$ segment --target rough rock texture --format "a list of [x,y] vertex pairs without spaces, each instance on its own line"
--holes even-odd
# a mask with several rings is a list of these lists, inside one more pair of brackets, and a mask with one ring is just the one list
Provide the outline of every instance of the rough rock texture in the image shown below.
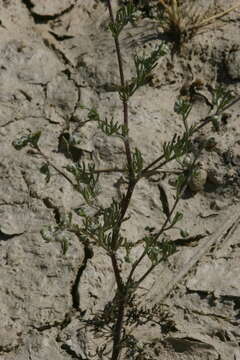
[[[97,337],[85,325],[96,311],[103,310],[113,298],[116,286],[110,260],[102,249],[93,249],[93,254],[73,235],[58,233],[56,241],[45,241],[40,232],[46,225],[59,223],[67,212],[81,207],[82,199],[76,195],[68,181],[53,167],[49,183],[40,168],[46,161],[26,148],[18,153],[11,144],[15,139],[30,132],[42,131],[39,146],[59,170],[72,161],[60,151],[59,140],[64,131],[70,131],[81,143],[74,148],[77,159],[95,158],[97,166],[103,168],[125,164],[122,141],[104,136],[94,123],[82,126],[87,114],[79,105],[97,109],[102,118],[109,117],[122,122],[122,108],[114,85],[119,82],[114,42],[107,29],[108,14],[103,0],[1,0],[0,6],[0,272],[0,358],[4,360],[44,360],[97,359],[96,348],[106,343],[106,337]],[[182,360],[240,360],[240,280],[239,276],[240,246],[239,240],[240,222],[239,212],[240,158],[240,108],[237,102],[224,117],[219,131],[213,132],[210,125],[204,128],[196,139],[196,147],[205,143],[200,161],[204,166],[204,179],[197,192],[188,190],[178,209],[185,214],[180,226],[198,240],[187,246],[183,245],[167,264],[160,265],[149,275],[138,294],[140,303],[150,305],[164,302],[172,316],[172,326],[164,327],[164,323],[140,326],[134,333],[151,359]],[[228,14],[220,27],[214,25],[185,44],[179,54],[166,55],[155,69],[150,85],[141,88],[130,102],[130,140],[132,145],[141,148],[146,165],[161,152],[163,143],[182,129],[182,123],[173,110],[175,101],[185,85],[199,79],[204,83],[201,96],[196,97],[191,119],[192,123],[206,117],[210,110],[205,98],[209,100],[211,87],[221,84],[236,93],[240,94],[239,45],[239,11]],[[135,241],[141,238],[146,225],[158,228],[164,220],[157,183],[143,179],[138,185],[129,210],[130,220],[125,223],[123,234]],[[139,48],[148,53],[161,42],[162,35],[157,25],[148,18],[141,18],[135,27],[128,25],[121,39],[124,66],[127,78],[133,76],[132,54]],[[124,183],[119,184],[117,173],[101,177],[101,194],[98,200],[106,206],[114,196],[118,199],[124,189]],[[174,180],[171,175],[161,180],[171,204],[174,200]],[[64,255],[63,236],[68,236],[68,251]],[[204,8],[215,1],[197,0]],[[138,277],[149,264],[143,261]],[[129,270],[122,257],[122,271]],[[136,255],[141,253],[141,245],[134,249]],[[219,5],[225,8],[225,1],[219,1]],[[113,0],[114,12],[118,2]],[[235,3],[229,0],[228,6]]]

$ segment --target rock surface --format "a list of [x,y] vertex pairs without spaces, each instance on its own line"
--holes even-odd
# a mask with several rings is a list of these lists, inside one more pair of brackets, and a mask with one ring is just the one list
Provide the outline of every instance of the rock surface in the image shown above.
[[[120,139],[104,136],[94,123],[85,122],[88,110],[79,107],[96,108],[101,117],[122,122],[122,109],[115,86],[119,81],[114,42],[107,28],[109,21],[105,1],[97,0],[1,0],[0,5],[0,247],[0,358],[4,360],[42,360],[99,359],[95,351],[107,342],[104,336],[97,337],[86,324],[92,321],[96,312],[106,310],[114,297],[116,287],[110,259],[102,249],[94,248],[92,253],[75,235],[60,231],[48,240],[40,235],[47,225],[56,225],[72,210],[74,222],[80,221],[75,210],[81,209],[83,200],[73,189],[71,185],[56,169],[66,169],[72,158],[61,149],[60,142],[61,135],[71,133],[79,142],[73,145],[74,156],[87,161],[94,157],[98,168],[125,167],[124,149]],[[177,209],[185,214],[180,227],[190,234],[190,243],[179,246],[179,251],[169,259],[169,263],[158,265],[145,281],[137,296],[141,305],[165,304],[172,321],[140,326],[134,333],[150,359],[183,360],[239,360],[240,327],[239,316],[240,301],[239,278],[240,185],[239,159],[240,109],[237,103],[228,110],[232,116],[214,134],[214,145],[203,148],[200,160],[204,165],[204,176],[196,194],[184,197]],[[161,154],[163,144],[183,129],[181,120],[174,112],[174,104],[186,81],[193,83],[197,79],[203,80],[202,94],[196,96],[190,120],[193,124],[209,115],[210,88],[221,84],[239,95],[240,91],[239,54],[239,13],[234,12],[225,17],[224,32],[215,27],[199,34],[183,46],[180,53],[168,54],[160,60],[154,71],[151,83],[137,91],[129,104],[130,144],[141,149],[146,165]],[[124,225],[123,234],[134,242],[142,238],[146,225],[158,229],[165,220],[157,183],[143,179],[138,185],[129,210],[130,219]],[[161,43],[162,34],[148,17],[140,18],[135,26],[128,25],[120,40],[126,79],[134,76],[132,56],[139,48],[148,53]],[[14,149],[11,142],[30,132],[42,131],[39,146],[56,168],[50,167],[50,178],[47,182],[45,159],[26,148],[20,151]],[[101,188],[100,203],[107,207],[113,197],[119,200],[126,184],[115,174],[101,176]],[[170,205],[174,203],[175,188],[168,179],[164,182]],[[203,139],[210,139],[213,135],[212,124],[201,129]],[[125,263],[123,254],[118,255],[123,271],[129,271],[130,265]],[[144,260],[137,276],[141,276],[150,264]],[[133,258],[142,252],[140,243],[131,254]],[[206,8],[215,1],[199,1]],[[171,237],[176,240],[180,233],[173,230]],[[118,1],[112,1],[114,12],[118,5]],[[65,255],[64,243],[67,238],[68,249]],[[224,206],[212,207],[213,201]],[[225,1],[218,1],[225,8]],[[228,6],[235,5],[230,0]]]

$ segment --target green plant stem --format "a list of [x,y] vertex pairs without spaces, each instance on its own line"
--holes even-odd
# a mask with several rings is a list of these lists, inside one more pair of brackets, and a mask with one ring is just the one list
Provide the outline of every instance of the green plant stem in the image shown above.
[[[133,169],[132,162],[131,150],[128,136],[126,136],[124,140],[125,150],[128,166],[129,178],[129,182],[127,192],[125,196],[123,197],[121,205],[121,213],[118,224],[113,234],[112,243],[112,249],[115,250],[117,245],[118,235],[120,230],[121,224],[125,216],[127,210],[129,206],[136,182]],[[124,88],[125,86],[125,81],[123,69],[123,65],[120,47],[119,41],[118,37],[114,37],[115,45],[117,56],[119,70],[121,87]],[[128,101],[122,101],[123,107],[123,117],[124,125],[129,133],[128,112]],[[114,24],[115,22],[112,9],[111,0],[107,0],[107,3],[111,22]]]
[[[119,168],[115,167],[115,168],[97,169],[92,171],[92,173],[96,174],[101,173],[110,173],[110,174],[114,172],[118,172],[123,173],[127,172],[127,168]],[[90,172],[89,173],[90,175]]]
[[121,225],[124,220],[125,215],[130,203],[131,199],[136,183],[136,181],[130,181],[128,187],[126,195],[123,198],[121,204],[121,213],[117,224],[116,227],[113,232],[112,241],[111,247],[113,251],[116,251],[118,238]]
[[233,100],[222,109],[222,111],[225,111],[229,108],[235,104],[239,101],[240,101],[240,96],[237,97],[237,98]]
[[177,156],[173,156],[169,159],[164,161],[152,169],[150,170],[154,172],[155,171],[159,170],[168,163],[177,158],[175,157]]
[[112,264],[114,272],[115,278],[117,283],[118,289],[119,292],[123,291],[123,282],[120,274],[120,270],[118,265],[115,253],[112,253],[110,257],[111,257]]
[[141,174],[145,174],[149,169],[160,161],[164,159],[164,155],[162,155],[160,156],[152,162],[146,167],[142,170]]
[[[167,218],[159,231],[154,237],[150,244],[148,245],[150,246],[154,243],[165,230],[165,228],[179,201],[180,197],[178,197],[175,201],[175,202],[168,217]],[[127,284],[130,284],[132,281],[133,276],[136,269],[147,254],[147,249],[144,249],[142,253],[138,259],[133,265],[128,277]],[[141,278],[134,283],[134,288],[137,289],[140,284],[146,277],[155,267],[158,264],[153,264],[145,273]]]
[[[128,135],[124,139],[124,143],[126,156],[127,160],[129,180],[127,192],[123,198],[121,204],[121,212],[118,223],[114,231],[113,231],[111,248],[112,248],[113,253],[111,254],[111,258],[114,271],[115,277],[118,287],[119,298],[117,319],[114,327],[113,340],[113,347],[112,351],[111,360],[118,360],[120,356],[121,348],[121,343],[125,306],[125,294],[123,295],[124,290],[119,268],[116,257],[115,253],[119,236],[119,232],[127,210],[129,206],[134,189],[137,181],[135,178],[132,161],[131,149]],[[120,78],[121,86],[123,89],[125,86],[125,81],[124,76],[122,59],[118,37],[114,37],[116,51],[117,55]],[[125,100],[122,101],[123,107],[123,120],[125,128],[129,135],[128,110],[128,102]],[[115,20],[114,19],[111,3],[111,0],[107,0],[107,3],[111,22],[114,24]]]
[[130,204],[131,198],[134,191],[134,190],[137,180],[133,180],[135,181],[130,181],[129,184],[126,195],[123,198],[121,206],[121,216],[119,220],[119,227],[120,225],[124,219],[126,212]]
[[[125,80],[124,75],[122,58],[119,41],[118,37],[114,37],[115,46],[117,55],[118,65],[120,77],[121,87],[124,88],[125,86]],[[134,176],[134,174],[132,164],[131,147],[130,149],[129,139],[127,135],[124,139],[124,142],[129,172],[130,178]],[[122,101],[123,105],[123,112],[124,124],[125,128],[129,131],[128,118],[128,102],[126,101]],[[111,0],[107,0],[107,2],[110,18],[112,23],[114,24],[115,22],[112,9]]]
[[135,284],[135,287],[138,288],[141,282],[150,274],[157,264],[152,264],[150,267],[142,276]]
[[115,323],[113,334],[113,348],[111,358],[111,360],[117,360],[119,359],[122,347],[121,346],[121,341],[123,325],[125,310],[125,297],[122,293],[118,296],[120,297],[118,300],[118,312],[116,324]]

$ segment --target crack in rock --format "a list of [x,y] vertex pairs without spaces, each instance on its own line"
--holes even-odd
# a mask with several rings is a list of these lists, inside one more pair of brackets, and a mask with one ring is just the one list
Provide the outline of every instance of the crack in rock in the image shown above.
[[0,241],[5,241],[10,239],[21,235],[25,233],[23,232],[11,234],[7,234],[0,230]]
[[60,224],[61,220],[61,214],[62,216],[59,206],[55,205],[49,197],[46,197],[42,199],[42,200],[44,204],[48,209],[52,209],[53,211],[53,215],[54,213],[55,220],[57,224]]
[[49,41],[49,39],[45,38],[43,38],[43,41],[46,46],[51,50],[54,52],[58,59],[64,63],[65,65],[69,65],[72,69],[73,68],[75,67],[73,63],[71,61],[61,49],[57,48],[57,47],[54,43]]
[[73,359],[80,360],[86,360],[81,357],[83,356],[78,356],[76,352],[73,350],[71,348],[68,344],[64,343],[66,344],[62,344],[61,348],[66,351],[67,354],[71,355],[72,360]]
[[78,291],[79,284],[83,273],[86,268],[89,259],[90,259],[94,256],[93,251],[90,247],[86,246],[84,248],[84,252],[85,254],[83,262],[79,268],[74,282],[71,290],[72,300],[72,305],[74,309],[79,310],[80,306],[80,295]]
[[38,326],[32,325],[31,327],[39,332],[43,332],[47,330],[49,330],[53,328],[60,328],[60,330],[62,330],[70,324],[72,320],[73,314],[74,316],[75,311],[70,311],[66,313],[63,320],[58,321],[54,321],[52,324],[48,323],[44,324],[45,325]]
[[[93,256],[93,249],[86,245],[84,247],[84,257],[83,261],[78,270],[74,281],[71,289],[72,303],[72,308],[79,311],[80,307],[80,296],[78,290],[79,285],[81,277],[87,265],[89,258],[90,260]],[[52,202],[50,198],[47,197],[42,199],[42,200],[46,207],[53,210],[56,222],[58,224],[60,223],[62,215],[61,213],[61,209],[56,205]]]
[[77,1],[77,0],[72,4],[71,4],[67,7],[61,11],[51,15],[50,14],[46,15],[40,14],[35,11],[34,10],[35,4],[33,4],[32,0],[22,0],[22,3],[26,6],[30,13],[33,18],[34,22],[37,24],[45,24],[52,20],[54,20],[60,17],[69,12],[74,8]]
[[[79,311],[80,307],[80,296],[78,290],[79,285],[81,277],[87,265],[89,258],[90,260],[93,256],[93,249],[86,245],[84,247],[84,257],[83,261],[78,270],[74,281],[71,290],[72,301],[72,305],[73,309]],[[58,206],[54,204],[50,198],[47,197],[42,199],[42,200],[46,207],[53,210],[56,222],[58,224],[60,223],[62,216],[61,210]],[[59,324],[53,325],[55,324],[51,325],[47,325],[46,324],[47,328],[55,326],[58,326]]]
[[60,35],[52,31],[47,31],[58,41],[63,41],[65,40],[72,39],[75,37],[72,35],[68,35],[66,34]]

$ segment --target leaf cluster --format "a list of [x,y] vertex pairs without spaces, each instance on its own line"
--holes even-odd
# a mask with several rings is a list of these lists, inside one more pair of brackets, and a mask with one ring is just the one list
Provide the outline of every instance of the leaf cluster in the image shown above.
[[[172,241],[165,238],[159,241],[155,240],[154,235],[151,237],[144,237],[145,248],[146,250],[147,255],[151,262],[154,266],[158,265],[161,262],[165,261],[172,255],[176,252],[176,248],[173,242]],[[181,219],[176,218],[173,222],[171,227],[172,227]]]
[[192,108],[192,104],[189,102],[181,98],[179,98],[176,102],[174,106],[174,111],[181,116],[184,124],[185,130],[186,131],[188,131],[188,128],[187,119],[189,115]]
[[24,135],[17,139],[12,142],[12,144],[16,150],[20,150],[28,145],[32,146],[33,148],[37,148],[38,146],[38,142],[40,138],[41,134],[41,131],[36,131],[38,132],[27,134],[29,135]]
[[190,151],[192,147],[192,143],[190,137],[191,134],[193,134],[194,128],[191,128],[188,133],[185,132],[182,136],[178,135],[175,133],[171,141],[167,142],[164,142],[163,147],[163,153],[166,161],[169,161],[173,159],[178,159]]
[[140,56],[136,54],[134,57],[134,61],[136,76],[132,80],[128,82],[123,86],[119,88],[119,94],[120,98],[123,102],[127,102],[130,97],[135,93],[137,89],[146,84],[151,80],[151,73],[156,66],[157,66],[157,62],[161,56],[164,56],[167,52],[168,49],[165,43],[161,43],[149,56],[143,56],[145,55]]
[[140,306],[137,300],[137,296],[135,293],[129,300],[127,309],[126,314],[126,324],[129,326],[133,326],[138,327],[146,324],[147,323],[154,323],[158,325],[162,328],[164,325],[168,325],[170,329],[173,325],[173,319],[172,321],[173,316],[170,312],[168,306],[163,304],[155,304],[150,307],[146,305]]
[[100,128],[105,135],[110,136],[116,135],[117,136],[124,139],[128,132],[128,130],[125,125],[120,124],[116,121],[115,123],[112,118],[109,121],[106,117],[104,120],[98,120],[98,128]]
[[96,335],[101,335],[102,337],[103,333],[106,337],[110,337],[112,334],[113,329],[115,321],[116,321],[117,313],[117,307],[115,301],[110,301],[112,302],[108,302],[103,310],[100,310],[96,313],[95,313],[93,317],[89,319],[85,319],[81,320],[85,323],[86,326],[90,327],[91,331]]
[[70,172],[74,177],[76,181],[76,190],[80,192],[83,197],[88,204],[91,204],[94,199],[96,199],[96,198],[99,193],[98,181],[99,179],[99,174],[95,173],[95,163],[90,163],[86,164],[83,160],[82,162],[74,163],[71,164],[66,166],[66,170]]
[[167,51],[167,47],[166,44],[162,43],[149,55],[151,56],[144,57],[146,56],[141,56],[135,55],[134,57],[134,61],[136,72],[136,87],[138,88],[141,86],[145,85],[149,80],[149,75],[157,65],[157,61],[158,61],[160,57],[166,55]]
[[69,230],[71,228],[72,224],[72,215],[73,214],[69,213],[61,216],[59,221],[57,225],[54,226],[52,225],[44,227],[41,231],[41,234],[44,240],[48,242],[57,241],[55,242],[60,242],[62,251],[63,256],[64,255],[66,254],[69,247],[69,243],[71,238],[71,234]]
[[78,228],[78,234],[84,234],[85,237],[89,237],[95,245],[97,245],[105,249],[108,254],[110,254],[118,248],[126,243],[126,239],[119,235],[118,235],[114,250],[113,247],[113,239],[115,230],[119,225],[119,221],[121,214],[121,208],[120,203],[113,199],[109,207],[104,208],[104,207],[99,206],[97,211],[94,216],[90,215],[87,215],[83,208],[82,208],[80,212],[78,208],[77,214],[82,217],[82,222],[83,226],[80,228]]
[[127,136],[128,130],[124,124],[123,125],[118,122],[113,120],[113,118],[112,117],[109,121],[107,117],[103,120],[101,119],[99,114],[96,108],[88,108],[82,105],[79,107],[86,110],[88,110],[87,118],[88,119],[83,122],[84,124],[91,121],[92,122],[97,122],[97,127],[102,130],[103,133],[108,136],[112,136],[115,135],[120,137],[121,138],[125,138],[123,137]]
[[[162,333],[166,334],[171,331],[176,331],[176,325],[173,319],[173,315],[171,314],[167,305],[163,304],[156,304],[151,307],[145,306],[141,306],[137,303],[136,299],[136,295],[133,296],[132,301],[127,310],[126,319],[126,325],[131,326],[138,327],[147,324],[158,326],[161,328]],[[138,340],[131,334],[126,333],[123,340],[125,348],[127,349],[126,354],[127,359],[135,360],[142,359],[153,359],[149,353],[147,349],[147,343],[143,344]]]
[[213,126],[213,130],[218,131],[219,131],[220,128],[221,116],[225,110],[232,106],[235,102],[239,101],[239,97],[237,98],[233,93],[222,86],[218,86],[218,87],[211,89],[212,99],[211,101],[212,105],[211,115],[207,116],[207,120],[211,122]]
[[216,110],[216,114],[218,114],[224,111],[226,107],[228,107],[234,99],[235,97],[232,92],[228,90],[222,86],[219,86],[212,91],[212,103]]
[[88,122],[90,122],[99,121],[100,119],[99,113],[98,113],[96,108],[92,107],[93,108],[89,108],[85,106],[82,104],[80,104],[79,107],[80,108],[84,110],[85,110],[89,111],[87,113],[87,118],[84,120],[80,122],[80,126],[82,126],[86,124]]
[[146,343],[141,343],[131,334],[125,336],[125,346],[127,350],[126,353],[126,359],[131,360],[142,360],[140,359],[147,360],[154,360],[152,356],[150,355],[146,349]]
[[120,8],[117,12],[116,16],[115,21],[110,23],[109,26],[110,31],[111,31],[114,38],[118,38],[120,34],[123,29],[129,22],[133,24],[134,24],[135,18],[134,14],[136,10],[136,9],[132,3],[133,2],[129,2],[127,5],[120,7]]

